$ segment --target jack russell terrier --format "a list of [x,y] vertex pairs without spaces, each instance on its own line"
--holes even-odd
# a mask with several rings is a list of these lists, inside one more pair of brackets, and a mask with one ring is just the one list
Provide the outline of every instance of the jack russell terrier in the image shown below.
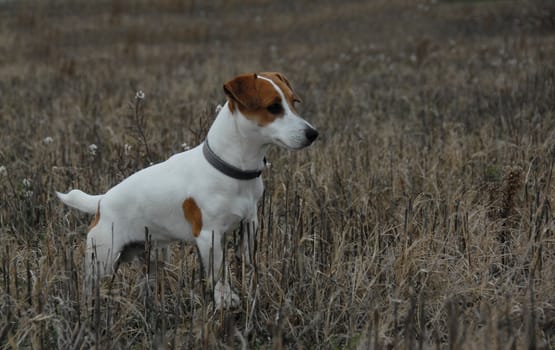
[[265,165],[265,155],[270,145],[274,144],[290,149],[299,149],[309,146],[318,136],[317,130],[298,115],[295,105],[300,99],[294,92],[288,80],[281,73],[266,73],[240,75],[223,85],[227,101],[218,114],[204,142],[191,150],[174,155],[167,160],[139,171],[101,195],[89,195],[75,189],[66,194],[57,193],[58,197],[69,206],[95,215],[88,232],[86,247],[85,270],[87,285],[96,277],[114,273],[119,263],[140,252],[136,247],[145,240],[145,227],[153,240],[164,246],[176,240],[195,242],[198,248],[208,281],[213,281],[214,299],[217,307],[231,307],[239,304],[239,297],[232,291],[228,279],[223,280],[223,253],[224,235],[247,221],[257,232],[257,203],[263,193],[262,171]]

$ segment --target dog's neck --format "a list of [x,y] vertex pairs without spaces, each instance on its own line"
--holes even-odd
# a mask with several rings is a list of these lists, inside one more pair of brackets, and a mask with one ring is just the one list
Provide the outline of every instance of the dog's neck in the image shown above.
[[[248,171],[253,170],[262,170],[264,166],[264,159],[269,145],[243,134],[238,126],[236,118],[243,118],[238,115],[233,115],[229,108],[227,101],[219,112],[207,135],[210,147],[217,156],[227,163],[237,168]],[[236,108],[235,113],[240,113]]]

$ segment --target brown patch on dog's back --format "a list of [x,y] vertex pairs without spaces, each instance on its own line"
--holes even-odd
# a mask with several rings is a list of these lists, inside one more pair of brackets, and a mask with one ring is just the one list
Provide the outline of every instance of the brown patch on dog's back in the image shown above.
[[100,219],[100,200],[98,203],[97,210],[95,214],[95,216],[91,222],[91,223],[88,228],[89,231],[93,229],[98,223]]
[[192,225],[192,232],[193,236],[198,237],[202,228],[202,214],[200,209],[193,198],[189,197],[183,202],[182,207],[185,219]]

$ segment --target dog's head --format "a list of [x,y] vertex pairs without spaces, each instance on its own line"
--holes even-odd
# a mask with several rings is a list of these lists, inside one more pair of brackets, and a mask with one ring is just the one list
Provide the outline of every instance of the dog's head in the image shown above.
[[291,149],[299,149],[309,146],[318,136],[316,129],[298,115],[295,104],[301,102],[300,98],[296,95],[287,79],[281,73],[267,72],[269,73],[249,74],[241,75],[224,84],[224,90],[228,99],[230,112],[240,114],[238,122],[243,132],[249,133],[249,137],[261,137],[263,142],[276,144]]

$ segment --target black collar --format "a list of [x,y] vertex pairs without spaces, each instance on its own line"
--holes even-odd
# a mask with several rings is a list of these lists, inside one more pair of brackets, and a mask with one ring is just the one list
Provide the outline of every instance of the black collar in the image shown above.
[[240,180],[249,180],[254,179],[260,176],[263,170],[242,170],[226,162],[216,155],[209,145],[207,139],[205,139],[203,147],[203,152],[204,156],[209,163],[215,168],[224,174],[230,177]]

